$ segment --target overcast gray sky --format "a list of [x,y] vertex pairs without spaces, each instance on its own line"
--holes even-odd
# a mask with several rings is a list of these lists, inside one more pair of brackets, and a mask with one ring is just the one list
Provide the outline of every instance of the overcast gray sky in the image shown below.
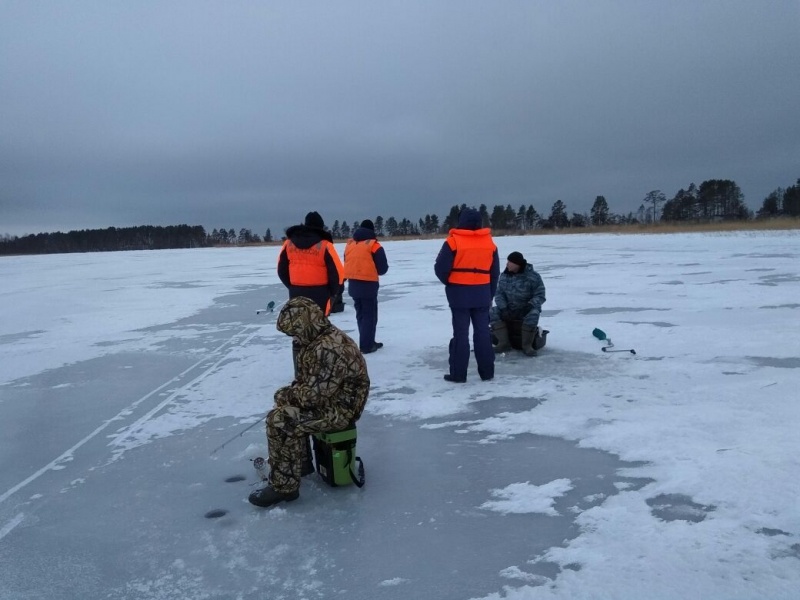
[[800,0],[385,1],[56,1],[0,0],[0,235],[115,226],[188,224],[278,233],[315,209],[328,223],[384,216],[417,220],[429,213],[444,218],[453,204],[531,205],[547,216],[556,199],[566,203],[568,212],[587,212],[597,195],[605,196],[613,213],[636,211],[648,191],[659,189],[671,198],[680,188],[709,179],[734,179],[751,209],[758,209],[767,193],[800,179]]

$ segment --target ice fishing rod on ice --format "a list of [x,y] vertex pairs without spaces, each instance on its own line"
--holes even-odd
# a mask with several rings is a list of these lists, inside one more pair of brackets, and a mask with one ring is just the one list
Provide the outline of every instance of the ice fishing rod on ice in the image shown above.
[[611,350],[607,348],[609,347],[602,347],[601,349],[602,351],[607,353],[620,352],[630,352],[630,353],[635,355],[636,351],[633,349],[623,349]]
[[267,304],[266,308],[256,310],[256,314],[258,315],[262,313],[273,312],[276,307],[276,305],[275,301],[271,301]]
[[604,341],[608,344],[600,349],[605,353],[622,352],[629,352],[634,355],[637,353],[634,349],[623,349],[611,350],[614,346],[614,345],[610,338],[608,338],[605,332],[598,328],[595,328],[591,334],[599,340]]
[[251,424],[231,438],[226,441],[222,444],[213,450],[210,454],[212,455],[224,447],[231,442],[240,437],[245,433],[257,425],[264,420],[266,416],[260,417],[257,421]]

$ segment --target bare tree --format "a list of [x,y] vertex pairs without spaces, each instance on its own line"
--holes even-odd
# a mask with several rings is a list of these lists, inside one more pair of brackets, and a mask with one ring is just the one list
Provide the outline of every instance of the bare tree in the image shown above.
[[653,190],[648,193],[644,199],[643,203],[652,205],[652,210],[651,214],[653,223],[657,222],[659,213],[658,210],[658,206],[666,201],[666,195],[659,190]]

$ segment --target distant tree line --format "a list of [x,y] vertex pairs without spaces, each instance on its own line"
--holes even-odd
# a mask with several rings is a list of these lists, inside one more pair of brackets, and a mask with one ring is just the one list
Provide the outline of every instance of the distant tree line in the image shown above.
[[800,216],[800,179],[798,179],[795,185],[785,188],[778,188],[768,195],[763,202],[762,206],[757,212],[757,218],[796,217]]
[[[746,220],[754,218],[800,217],[800,178],[795,185],[785,188],[777,188],[764,199],[762,206],[754,215],[745,205],[743,193],[735,182],[730,180],[707,180],[697,186],[693,183],[669,199],[659,190],[648,191],[637,211],[626,214],[613,214],[604,196],[597,196],[588,213],[569,213],[563,200],[556,200],[547,216],[540,214],[533,205],[523,204],[516,209],[510,205],[495,205],[490,212],[484,203],[478,207],[483,226],[492,228],[496,233],[595,227],[618,225]],[[269,243],[274,241],[271,230],[267,229],[263,237],[249,229],[216,228],[209,234],[200,226],[179,225],[166,227],[148,226],[35,234],[21,237],[0,236],[0,255],[181,248]],[[374,220],[376,234],[380,236],[399,237],[443,234],[457,226],[459,214],[467,205],[452,205],[448,214],[441,221],[436,214],[427,214],[415,222],[405,218],[377,216]],[[348,239],[359,224],[361,219],[354,219],[350,222],[335,220],[330,230],[335,239]]]
[[[214,228],[208,237],[208,243],[215,246],[222,245],[240,245],[261,243],[262,239],[257,233],[253,233],[251,229],[244,228],[240,229],[238,235],[233,228],[227,230],[223,228],[219,229]],[[268,243],[273,241],[271,231],[268,227],[263,237],[263,241]]]
[[195,248],[209,245],[208,237],[202,226],[177,225],[179,226],[141,226],[125,228],[117,228],[71,231],[67,233],[58,232],[33,234],[21,237],[6,237],[0,238],[0,255],[21,254],[37,254],[132,250],[149,250],[179,248]]
[[[745,205],[743,193],[737,184],[730,180],[707,180],[697,186],[693,183],[669,199],[659,190],[648,191],[637,211],[624,214],[612,213],[605,196],[597,196],[589,212],[585,214],[574,212],[570,215],[564,202],[558,199],[552,206],[549,215],[540,215],[533,205],[523,204],[516,209],[510,205],[495,205],[490,212],[484,203],[477,207],[484,227],[489,227],[496,232],[522,232],[540,229],[551,230],[619,225],[747,220],[752,218],[791,217],[800,216],[800,178],[796,185],[785,189],[778,188],[765,199],[762,208],[754,215]],[[447,215],[441,222],[438,216],[429,214],[415,222],[405,218],[399,221],[393,217],[386,219],[380,216],[374,219],[376,235],[395,237],[428,235],[446,233],[457,225],[459,213],[468,205],[453,205]],[[335,220],[330,231],[335,239],[347,239],[360,222],[356,218],[351,225],[344,221]]]

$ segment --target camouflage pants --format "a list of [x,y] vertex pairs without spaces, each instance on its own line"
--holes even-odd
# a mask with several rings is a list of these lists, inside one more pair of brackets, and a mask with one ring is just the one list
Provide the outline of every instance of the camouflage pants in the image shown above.
[[317,411],[304,410],[293,406],[281,406],[271,410],[266,416],[266,427],[268,443],[271,487],[279,493],[287,493],[295,491],[299,488],[302,463],[307,452],[307,441],[309,434],[336,431],[344,429],[350,424],[353,416],[333,407],[327,407]]

